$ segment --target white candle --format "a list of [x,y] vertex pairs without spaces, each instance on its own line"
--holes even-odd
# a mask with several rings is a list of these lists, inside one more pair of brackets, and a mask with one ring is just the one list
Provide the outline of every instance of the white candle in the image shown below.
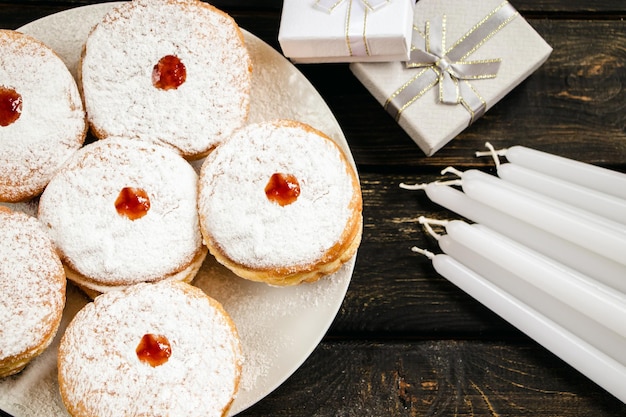
[[597,348],[557,324],[551,319],[531,308],[510,294],[496,286],[478,274],[446,255],[435,255],[431,257],[435,270],[454,284],[486,306],[592,380],[622,401],[626,402],[626,367]]
[[583,186],[622,198],[626,200],[626,174],[621,173],[604,168],[540,151],[521,146],[514,146],[506,149],[505,155],[508,161],[545,174],[579,184]]
[[[448,240],[441,238],[439,243],[443,251],[448,253],[447,241],[452,240],[467,248],[517,277],[518,284],[523,281],[613,331],[622,337],[623,343],[622,348],[626,343],[626,296],[546,257],[504,236],[492,231],[487,231],[486,226],[476,227],[459,220],[449,222],[446,226]],[[459,259],[471,268],[477,266],[469,263],[472,258]],[[449,254],[458,259],[457,255]]]
[[463,173],[462,180],[462,187],[466,194],[472,198],[537,227],[622,264],[626,265],[626,226],[566,204],[514,184],[508,183],[494,176],[475,170],[468,170]]
[[443,251],[470,269],[489,280],[492,284],[515,297],[522,302],[597,348],[621,363],[626,364],[626,352],[623,347],[626,342],[626,339],[598,322],[524,280],[508,270],[501,267],[472,249],[464,246],[449,235],[445,235],[439,240],[439,244]]
[[444,252],[478,274],[488,279],[492,284],[509,293],[525,304],[589,343],[619,362],[626,365],[625,338],[586,315],[522,279],[518,276],[494,263],[480,254],[456,241],[451,236],[447,235],[440,239],[440,246]]
[[462,192],[449,186],[432,183],[425,187],[426,194],[432,201],[472,221],[486,225],[492,229],[558,261],[626,294],[626,265],[621,264],[559,237],[470,198]]
[[509,163],[499,165],[497,170],[498,176],[504,180],[535,191],[566,203],[621,223],[626,225],[626,200],[592,189],[526,168],[520,165]]

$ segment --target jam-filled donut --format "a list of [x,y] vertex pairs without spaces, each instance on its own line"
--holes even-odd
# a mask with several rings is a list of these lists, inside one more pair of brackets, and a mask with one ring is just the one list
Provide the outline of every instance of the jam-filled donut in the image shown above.
[[49,233],[66,268],[68,278],[92,295],[142,282],[154,282],[166,279],[189,281],[195,276],[207,252],[202,242],[196,205],[197,193],[197,174],[188,162],[175,152],[161,146],[146,142],[117,138],[112,138],[87,145],[77,152],[53,178],[40,198],[38,217]]
[[234,323],[220,304],[196,287],[185,283],[168,281],[155,284],[139,284],[120,291],[113,291],[99,296],[80,310],[68,326],[61,340],[58,355],[58,377],[61,396],[66,408],[73,417],[155,416],[216,417],[226,416],[238,388],[243,360],[240,343]]
[[99,138],[118,136],[149,140],[169,146],[188,159],[199,159],[246,122],[248,114],[252,64],[240,29],[231,16],[200,0],[135,0],[120,5],[107,14],[88,36],[82,57],[80,75],[89,122],[94,135]]
[[29,36],[11,30],[0,30],[0,201],[15,202],[26,201],[40,194],[58,168],[84,143],[87,127],[83,106],[76,83],[63,61],[47,46]]
[[49,346],[58,330],[65,302],[66,279],[61,262],[48,237],[35,218],[0,206],[0,293],[2,297],[0,304],[0,378],[19,372],[34,358],[40,354]]
[[341,150],[329,137],[307,125],[296,121],[281,120],[248,125],[211,153],[203,163],[200,175],[199,210],[204,242],[216,259],[241,277],[280,286],[293,285],[304,281],[311,282],[335,271],[355,254],[360,242],[362,227],[362,199],[357,175]]

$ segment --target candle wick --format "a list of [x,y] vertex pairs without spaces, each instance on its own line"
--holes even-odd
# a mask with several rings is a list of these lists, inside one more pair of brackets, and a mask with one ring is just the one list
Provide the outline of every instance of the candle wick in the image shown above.
[[413,252],[418,253],[425,256],[429,259],[433,259],[435,256],[436,255],[432,252],[428,251],[428,250],[413,246],[411,249]]
[[507,148],[496,150],[490,142],[486,142],[485,145],[488,149],[488,151],[478,151],[474,153],[476,157],[490,156],[493,158],[496,168],[499,168],[500,164],[499,156],[506,156]]
[[428,184],[426,183],[416,184],[412,184],[400,183],[399,186],[400,188],[408,190],[421,190],[425,189]]
[[441,171],[441,175],[444,175],[450,173],[458,176],[458,177],[462,178],[463,174],[463,172],[451,166],[448,166]]
[[446,220],[441,220],[429,218],[422,216],[418,217],[418,222],[423,225],[427,232],[437,240],[441,238],[440,234],[436,233],[432,227],[432,225],[446,226],[449,222]]
[[399,186],[400,188],[408,190],[424,190],[428,186],[432,184],[441,185],[458,185],[458,186],[462,185],[462,181],[459,179],[454,180],[440,181],[435,181],[430,183],[410,184],[404,183],[400,183]]

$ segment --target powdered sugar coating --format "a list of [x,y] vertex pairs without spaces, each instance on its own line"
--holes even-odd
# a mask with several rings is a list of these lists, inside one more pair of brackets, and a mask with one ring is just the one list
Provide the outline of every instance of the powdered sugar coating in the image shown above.
[[22,98],[22,113],[16,121],[6,126],[0,126],[0,200],[17,202],[28,199],[39,194],[59,167],[82,145],[85,138],[86,128],[85,115],[76,83],[62,60],[49,48],[35,39],[14,31],[0,30],[0,87],[14,89]]
[[[254,123],[241,130],[207,157],[200,174],[199,210],[205,239],[209,239],[235,262],[255,268],[296,268],[320,261],[331,248],[343,240],[349,219],[355,215],[353,200],[355,193],[354,175],[338,147],[330,140],[308,126],[288,121]],[[271,176],[276,173],[290,174],[296,178],[300,186],[300,194],[295,202],[282,206],[268,199],[265,188]]]
[[[45,225],[63,260],[70,268],[89,279],[95,284],[112,285],[131,285],[139,282],[159,280],[183,270],[203,250],[196,204],[197,192],[197,176],[191,165],[176,153],[158,145],[126,139],[112,138],[85,145],[52,180],[42,195],[39,204],[39,220]],[[123,187],[137,187],[146,191],[150,200],[150,208],[145,216],[133,221],[117,212],[115,202]]]
[[21,356],[47,346],[59,325],[65,300],[65,289],[66,283],[62,265],[49,239],[35,218],[19,212],[12,212],[5,208],[0,208],[0,293],[2,297],[0,304],[0,363],[8,358]]
[[[205,154],[245,123],[248,114],[251,73],[251,62],[241,33],[235,23],[229,16],[207,4],[194,0],[134,0],[115,8],[95,28],[87,39],[81,73],[87,111],[91,125],[98,137],[123,136],[155,141],[173,148],[186,157],[194,158]],[[160,90],[152,85],[152,70],[159,60],[166,55],[173,55],[179,58],[186,68],[186,80],[178,89]]]
[[[121,415],[205,417],[222,416],[223,410],[228,408],[236,391],[240,375],[241,353],[238,337],[232,321],[217,302],[207,297],[201,290],[184,283],[165,282],[156,284],[140,284],[123,291],[114,291],[98,297],[79,312],[68,327],[59,347],[59,377],[61,393],[70,413],[75,416],[117,416]],[[166,336],[171,346],[171,355],[165,364],[153,367],[139,360],[136,351],[141,338],[148,333]]]
[[[223,303],[240,328],[241,319],[245,322],[240,334],[253,328],[253,333],[246,337],[251,343],[245,365],[252,374],[242,378],[240,391],[231,410],[233,415],[257,403],[296,370],[323,336],[340,306],[350,279],[354,262],[352,261],[330,278],[302,286],[285,288],[276,288],[238,279],[239,284],[231,285],[235,277],[225,268],[217,265],[209,271],[218,274],[216,278],[224,277],[223,290],[234,304]],[[349,148],[335,119],[319,95],[302,75],[278,52],[252,34],[245,33],[254,61],[254,94],[250,117],[256,121],[279,116],[305,121],[333,137],[349,158]],[[32,417],[51,416],[68,417],[59,397],[56,373],[56,348],[44,371],[39,361],[29,367],[25,376],[0,380],[0,408],[16,416]],[[70,69],[74,68],[87,33],[114,4],[100,3],[72,9],[29,24],[25,29],[63,53]],[[201,279],[206,292],[214,296],[214,282],[197,277],[194,283]],[[76,304],[79,299],[84,305],[81,292],[73,290],[69,301]],[[215,263],[213,259],[207,259],[200,271],[207,275],[206,267]],[[245,285],[243,298],[239,297],[241,285]],[[327,290],[322,293],[317,292],[320,285]],[[251,302],[250,297],[258,298],[258,302]],[[234,314],[243,309],[245,314]]]

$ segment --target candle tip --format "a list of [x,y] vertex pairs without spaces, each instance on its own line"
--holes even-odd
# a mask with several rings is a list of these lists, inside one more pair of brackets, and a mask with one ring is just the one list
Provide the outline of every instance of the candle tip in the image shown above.
[[441,171],[441,175],[444,175],[449,173],[459,176],[457,177],[461,177],[463,176],[463,172],[451,166],[448,166]]
[[441,235],[434,231],[432,225],[444,226],[444,227],[448,224],[448,220],[443,220],[428,218],[424,216],[420,216],[418,219],[418,222],[423,225],[427,232],[437,240],[441,239]]
[[425,249],[423,249],[415,246],[410,249],[414,252],[425,256],[429,259],[431,259],[435,257],[435,254]]
[[408,190],[421,190],[425,188],[428,184],[424,183],[418,184],[412,184],[400,183],[399,186],[400,188]]
[[505,156],[507,150],[506,148],[498,150],[496,150],[490,142],[486,142],[485,145],[489,151],[476,151],[475,154],[476,157],[491,156],[494,161],[496,168],[499,168],[500,164],[499,156]]
[[425,190],[428,186],[433,185],[455,185],[462,186],[462,180],[458,179],[453,180],[441,181],[435,181],[428,183],[413,184],[401,183],[397,186],[400,188],[413,191],[418,190]]

